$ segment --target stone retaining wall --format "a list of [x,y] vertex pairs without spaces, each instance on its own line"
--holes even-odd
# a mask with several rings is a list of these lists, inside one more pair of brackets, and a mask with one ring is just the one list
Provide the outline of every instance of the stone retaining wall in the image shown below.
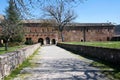
[[110,63],[114,65],[115,66],[120,66],[120,49],[114,49],[106,48],[98,47],[88,46],[78,45],[66,44],[58,43],[57,46],[61,47],[70,51],[72,51],[80,55],[83,55],[96,58]]
[[21,64],[23,64],[21,63],[31,55],[33,54],[36,49],[40,47],[40,44],[34,44],[36,45],[29,46],[14,52],[7,53],[2,55],[0,55],[0,80],[11,73],[12,69],[13,70]]

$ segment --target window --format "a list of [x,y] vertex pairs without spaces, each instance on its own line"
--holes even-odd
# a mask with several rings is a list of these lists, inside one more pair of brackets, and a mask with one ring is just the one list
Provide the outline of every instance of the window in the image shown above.
[[96,30],[99,32],[99,29]]
[[81,32],[83,31],[82,27],[81,30],[80,28]]
[[42,32],[44,32],[44,29],[42,29]]
[[36,32],[37,32],[36,28],[35,31]]
[[52,29],[52,33],[54,30],[55,29]]
[[29,31],[32,32],[32,30]]
[[28,40],[33,40],[30,38],[28,38]]
[[108,33],[110,31],[109,27],[108,29]]
[[49,28],[47,28],[47,32],[49,32]]
[[91,28],[91,33],[93,30],[93,28]]
[[88,29],[85,30],[88,32]]
[[26,38],[26,40],[29,40],[29,38]]

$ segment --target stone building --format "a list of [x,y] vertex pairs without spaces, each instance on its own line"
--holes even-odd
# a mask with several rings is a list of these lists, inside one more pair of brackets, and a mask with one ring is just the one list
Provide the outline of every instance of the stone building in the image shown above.
[[[73,42],[77,41],[79,42],[86,41],[107,41],[111,40],[112,36],[113,38],[114,32],[114,25],[113,25],[110,23],[69,23],[69,25],[68,23],[64,29],[63,33],[64,41],[66,42],[75,41]],[[43,23],[39,20],[31,20],[27,21],[24,21],[25,36],[26,40],[31,40],[35,43],[41,42],[39,43],[44,44],[55,44],[56,42],[60,42],[61,40],[59,32],[56,27],[55,25],[49,25],[45,23]]]
[[114,41],[120,41],[120,25],[115,25],[115,34],[112,38],[111,40]]
[[31,40],[35,43],[39,43],[40,42],[42,44],[55,44],[58,40],[58,32],[52,24],[48,22],[47,23],[42,21],[43,20],[33,20],[35,21],[31,20],[27,20],[23,21],[23,23],[24,29],[26,41],[29,40]]
[[[85,41],[107,41],[111,40],[111,39],[114,35],[114,25],[113,25],[110,23],[71,23],[67,24],[63,31],[63,35],[64,39],[65,42],[76,41],[80,42]],[[33,42],[33,43],[50,44],[55,44],[57,42],[61,42],[61,38],[59,32],[57,28],[57,25],[53,25],[55,24],[55,21],[53,20],[22,20],[25,34],[25,38],[27,42],[27,40],[32,40]],[[0,15],[0,21],[4,19],[4,16]],[[0,34],[2,30],[2,29],[0,26]]]

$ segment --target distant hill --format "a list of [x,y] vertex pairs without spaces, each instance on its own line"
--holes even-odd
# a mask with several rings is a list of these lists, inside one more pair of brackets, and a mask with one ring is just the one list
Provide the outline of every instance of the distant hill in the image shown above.
[[120,25],[116,25],[115,28],[115,33],[116,35],[120,35]]

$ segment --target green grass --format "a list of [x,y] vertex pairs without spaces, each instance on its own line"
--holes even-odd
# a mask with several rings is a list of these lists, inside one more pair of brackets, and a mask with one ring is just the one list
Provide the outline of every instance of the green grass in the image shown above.
[[15,51],[26,46],[27,45],[22,45],[20,46],[8,47],[8,49],[9,50],[5,51],[5,47],[0,47],[0,54],[6,54],[4,53]]
[[35,54],[37,54],[39,49],[39,47],[33,54],[33,55],[32,55],[22,63],[19,67],[12,71],[10,75],[4,78],[4,80],[13,80],[13,78],[15,78],[19,73],[20,75],[20,71],[24,68],[29,66],[33,66],[33,64],[28,60],[31,60]]
[[32,64],[28,61],[30,60],[25,60],[22,65],[19,66],[19,67],[12,71],[10,75],[4,78],[4,80],[11,80],[15,77],[17,77],[15,76],[21,72],[19,71],[23,69],[23,68],[28,66]]
[[65,44],[69,44],[82,45],[94,46],[101,47],[111,48],[115,48],[120,49],[120,41],[115,41],[117,42],[64,42]]

